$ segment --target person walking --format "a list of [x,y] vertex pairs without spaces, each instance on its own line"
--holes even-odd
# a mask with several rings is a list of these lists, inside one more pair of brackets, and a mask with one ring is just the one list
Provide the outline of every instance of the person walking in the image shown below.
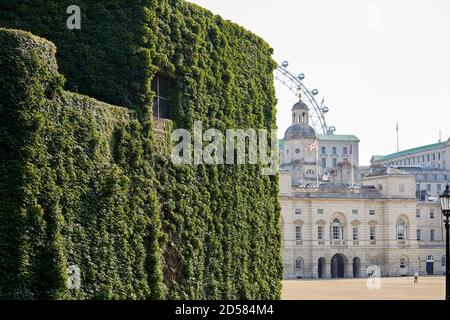
[[418,284],[418,280],[419,274],[417,271],[415,271],[414,276],[414,284]]

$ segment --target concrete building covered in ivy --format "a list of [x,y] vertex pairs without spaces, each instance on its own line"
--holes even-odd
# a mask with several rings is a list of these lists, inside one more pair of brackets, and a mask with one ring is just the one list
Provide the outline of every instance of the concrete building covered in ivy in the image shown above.
[[[225,130],[231,128],[254,128],[271,130],[275,127],[276,103],[273,74],[276,64],[272,58],[273,50],[264,40],[249,31],[198,6],[181,0],[146,1],[142,0],[62,0],[58,1],[36,0],[14,1],[0,0],[0,299],[276,299],[280,297],[283,268],[281,256],[280,216],[277,176],[262,176],[259,165],[191,165],[175,166],[170,159],[170,130],[180,128],[191,130],[195,121],[201,121],[204,127]],[[68,7],[80,8],[80,28],[68,28]],[[71,270],[75,270],[80,281],[73,281]]]

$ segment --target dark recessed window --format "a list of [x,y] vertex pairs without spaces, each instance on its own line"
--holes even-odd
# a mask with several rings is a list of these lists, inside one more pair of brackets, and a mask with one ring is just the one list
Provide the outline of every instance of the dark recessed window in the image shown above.
[[298,149],[295,149],[295,151],[297,154],[300,153],[300,149],[296,148]]
[[170,113],[170,97],[169,93],[170,89],[171,81],[169,77],[163,74],[157,73],[154,77],[151,84],[151,90],[156,94],[154,98],[153,105],[153,116],[158,118],[169,119]]

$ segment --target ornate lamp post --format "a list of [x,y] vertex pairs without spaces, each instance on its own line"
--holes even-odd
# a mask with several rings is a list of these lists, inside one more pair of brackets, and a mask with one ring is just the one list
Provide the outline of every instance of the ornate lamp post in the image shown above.
[[450,275],[449,262],[450,258],[449,251],[449,227],[450,205],[450,187],[448,183],[444,192],[440,196],[441,206],[442,212],[445,218],[444,224],[445,222],[446,236],[446,266],[445,264],[446,270],[446,300],[450,300]]

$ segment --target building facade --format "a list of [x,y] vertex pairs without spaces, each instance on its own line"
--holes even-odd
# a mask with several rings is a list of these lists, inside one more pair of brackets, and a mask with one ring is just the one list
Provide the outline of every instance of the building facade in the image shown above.
[[428,196],[437,197],[444,189],[446,184],[450,182],[450,139],[446,141],[406,150],[385,156],[373,156],[370,162],[374,165],[384,165],[398,168],[411,174],[416,177],[416,186],[417,198],[421,200]]
[[[320,164],[320,158],[314,150],[314,141],[318,140],[318,155],[331,148],[331,157],[334,152],[333,148],[336,143],[336,155],[341,148],[342,152],[334,170],[343,177],[351,166],[358,164],[358,159],[344,159],[344,145],[350,145],[356,155],[358,139],[345,140],[338,136],[335,140],[331,136],[321,145],[320,136],[316,136],[306,122],[295,123],[287,129],[283,142],[280,178],[281,229],[283,238],[282,252],[285,269],[285,278],[327,278],[366,277],[369,270],[378,269],[381,276],[401,276],[410,275],[417,271],[421,274],[439,274],[445,270],[443,226],[439,203],[428,198],[418,202],[416,195],[416,177],[399,169],[379,165],[369,169],[357,186],[348,182],[356,177],[351,174],[349,178],[326,181],[323,176],[326,171]],[[314,179],[302,180],[303,175],[293,171],[311,170],[315,167],[320,169],[320,182],[314,184]],[[299,149],[297,156],[289,158],[287,150]],[[302,107],[302,111],[308,119],[308,110]],[[350,170],[353,174],[359,170]],[[294,106],[293,113],[298,108]]]

